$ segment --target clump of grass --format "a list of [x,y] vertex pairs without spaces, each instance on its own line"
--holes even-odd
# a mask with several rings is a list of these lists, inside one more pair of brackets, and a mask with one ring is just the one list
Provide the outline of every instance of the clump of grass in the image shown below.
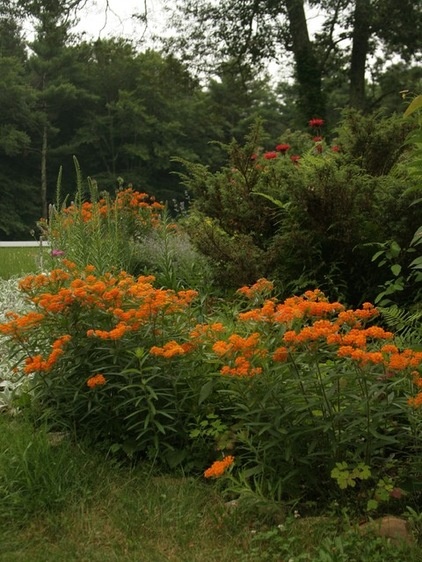
[[[35,430],[29,422],[3,415],[0,418],[0,522],[3,524],[9,521],[23,523],[40,511],[49,512],[62,508],[71,498],[83,496],[89,489],[92,482],[92,472],[93,464],[92,457],[87,457],[82,451],[71,443],[69,439],[50,433],[45,426]],[[95,470],[100,470],[96,465]]]

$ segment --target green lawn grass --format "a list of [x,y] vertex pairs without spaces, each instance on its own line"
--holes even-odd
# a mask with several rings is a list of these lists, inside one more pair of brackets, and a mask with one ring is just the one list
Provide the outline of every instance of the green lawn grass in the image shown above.
[[49,254],[48,249],[39,250],[41,249],[38,247],[0,247],[0,276],[4,279],[8,279],[16,276],[20,276],[37,271],[39,269],[43,259],[47,259]]
[[132,468],[114,462],[71,442],[66,436],[58,443],[53,443],[46,429],[35,429],[20,416],[11,417],[5,413],[0,416],[0,562],[11,562],[262,562],[308,561],[313,562],[421,562],[419,546],[397,546],[380,539],[362,537],[350,524],[333,516],[296,518],[286,517],[283,508],[278,510],[277,517],[269,518],[259,509],[247,511],[226,505],[226,499],[214,484],[198,478],[157,475],[148,464]]

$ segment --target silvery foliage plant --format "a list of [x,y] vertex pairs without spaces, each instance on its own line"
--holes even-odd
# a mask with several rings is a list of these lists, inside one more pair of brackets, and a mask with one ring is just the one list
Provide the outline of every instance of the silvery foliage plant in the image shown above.
[[[16,356],[12,359],[10,356],[10,349],[8,345],[7,338],[0,336],[0,411],[10,409],[14,395],[20,391],[26,379],[23,377],[21,372],[14,370],[14,366],[17,360]],[[0,278],[0,323],[8,322],[7,312],[12,311],[20,314],[25,312],[29,306],[24,297],[19,291],[18,286],[19,279],[13,278],[6,280]]]

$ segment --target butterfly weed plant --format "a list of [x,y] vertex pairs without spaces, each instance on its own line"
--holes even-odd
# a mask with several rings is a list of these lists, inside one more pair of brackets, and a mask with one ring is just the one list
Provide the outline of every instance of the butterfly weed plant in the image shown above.
[[[229,473],[233,490],[248,487],[265,497],[295,502],[351,502],[365,507],[379,489],[402,490],[398,495],[410,502],[419,497],[422,384],[421,370],[422,352],[398,346],[393,334],[376,324],[380,314],[370,302],[357,309],[349,309],[338,302],[330,302],[319,289],[280,302],[271,295],[272,283],[264,279],[240,289],[231,306],[231,318],[214,309],[208,321],[200,320],[195,303],[197,291],[154,288],[153,277],[133,277],[124,272],[99,274],[92,265],[81,270],[64,258],[60,269],[22,279],[20,288],[34,308],[25,314],[12,314],[0,327],[0,332],[22,356],[21,368],[30,381],[32,409],[39,418],[45,418],[112,452],[123,453],[134,459],[151,458],[161,464],[214,478]],[[210,469],[213,461],[221,464],[221,468]]]
[[136,271],[138,260],[137,254],[141,251],[140,239],[157,226],[164,205],[156,201],[145,193],[141,193],[130,187],[124,189],[121,183],[114,198],[107,192],[100,193],[96,182],[89,178],[84,182],[76,159],[75,158],[76,178],[76,192],[73,200],[69,205],[67,199],[61,201],[61,173],[57,182],[56,203],[49,208],[49,219],[39,221],[39,227],[44,237],[50,241],[52,259],[64,256],[82,268],[88,265],[94,265],[97,271],[103,273],[112,270]]

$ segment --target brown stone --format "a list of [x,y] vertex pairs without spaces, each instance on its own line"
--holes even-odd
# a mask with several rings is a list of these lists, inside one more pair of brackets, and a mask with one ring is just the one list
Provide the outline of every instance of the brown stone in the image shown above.
[[371,532],[378,536],[390,539],[395,542],[405,542],[409,544],[413,544],[414,540],[412,535],[408,528],[407,520],[393,516],[385,516],[369,522],[360,526],[362,532],[370,531]]

